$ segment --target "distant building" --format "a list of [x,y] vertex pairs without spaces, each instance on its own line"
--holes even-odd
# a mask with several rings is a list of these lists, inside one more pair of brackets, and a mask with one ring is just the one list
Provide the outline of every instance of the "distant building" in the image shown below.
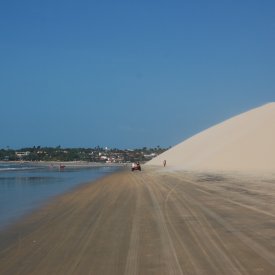
[[149,154],[144,155],[144,157],[148,159],[156,157],[158,155],[155,153],[150,153],[152,154],[147,155]]
[[20,157],[20,159],[25,157],[29,155],[31,153],[28,151],[24,152],[15,152],[15,154],[19,159]]
[[104,155],[100,156],[100,160],[108,160],[108,157],[106,156],[102,156]]

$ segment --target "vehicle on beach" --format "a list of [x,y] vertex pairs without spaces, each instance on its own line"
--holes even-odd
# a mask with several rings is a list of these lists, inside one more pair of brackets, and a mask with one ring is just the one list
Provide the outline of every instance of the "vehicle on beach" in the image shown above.
[[133,171],[137,170],[141,171],[141,167],[139,163],[139,162],[135,163],[132,163],[132,167],[131,170]]

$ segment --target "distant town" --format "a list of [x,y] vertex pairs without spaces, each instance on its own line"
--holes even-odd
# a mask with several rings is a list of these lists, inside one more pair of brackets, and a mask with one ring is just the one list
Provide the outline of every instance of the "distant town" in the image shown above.
[[110,163],[121,163],[140,162],[144,162],[148,161],[167,150],[169,148],[161,148],[159,145],[155,148],[149,148],[145,147],[138,149],[121,149],[102,147],[98,146],[94,148],[62,148],[61,146],[53,147],[48,147],[34,146],[30,148],[24,148],[17,150],[12,149],[8,148],[4,149],[0,149],[0,160],[3,161],[59,161],[63,162],[68,161],[85,161],[89,162]]

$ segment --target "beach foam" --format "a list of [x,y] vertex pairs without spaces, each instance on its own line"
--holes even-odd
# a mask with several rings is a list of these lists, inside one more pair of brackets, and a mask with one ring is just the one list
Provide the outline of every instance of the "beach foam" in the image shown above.
[[237,171],[271,171],[275,172],[275,103],[270,103],[241,114],[234,117],[205,130],[194,136],[175,146],[147,163],[147,165],[162,165],[163,160],[167,160],[167,166],[174,167],[178,169],[192,170]]

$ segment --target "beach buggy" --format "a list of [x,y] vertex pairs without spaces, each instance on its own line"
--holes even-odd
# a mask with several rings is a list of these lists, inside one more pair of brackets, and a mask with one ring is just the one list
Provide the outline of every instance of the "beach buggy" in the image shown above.
[[141,167],[139,163],[139,162],[135,163],[132,163],[132,167],[131,170],[133,171],[137,170],[141,171]]

